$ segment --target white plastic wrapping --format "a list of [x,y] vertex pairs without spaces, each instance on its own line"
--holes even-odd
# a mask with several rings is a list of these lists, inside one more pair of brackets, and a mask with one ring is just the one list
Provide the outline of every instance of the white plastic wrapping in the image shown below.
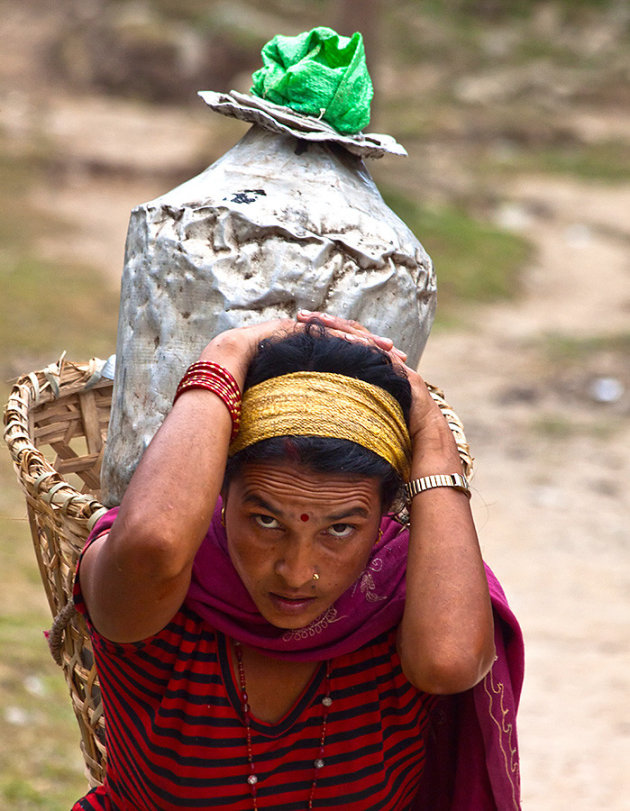
[[211,337],[226,329],[279,316],[294,317],[298,309],[320,310],[356,319],[375,332],[391,337],[409,356],[409,364],[416,364],[424,347],[435,309],[435,279],[430,258],[410,230],[385,204],[361,158],[339,144],[273,132],[254,124],[241,141],[203,173],[153,201],[134,208],[130,218],[121,293],[114,399],[102,474],[103,500],[109,506],[119,503],[139,458],[169,410],[178,381]]

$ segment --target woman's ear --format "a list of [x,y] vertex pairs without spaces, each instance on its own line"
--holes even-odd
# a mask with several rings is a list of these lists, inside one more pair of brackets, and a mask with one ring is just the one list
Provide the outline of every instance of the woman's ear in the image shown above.
[[229,491],[230,482],[226,471],[223,481],[220,492],[220,497],[224,505],[227,501]]

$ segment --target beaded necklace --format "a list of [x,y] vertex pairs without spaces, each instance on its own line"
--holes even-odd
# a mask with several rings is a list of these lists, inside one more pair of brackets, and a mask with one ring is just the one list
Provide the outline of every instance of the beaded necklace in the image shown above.
[[[250,787],[254,811],[258,811],[257,798],[257,788],[258,778],[255,767],[253,755],[251,724],[251,715],[244,669],[241,644],[234,640],[234,645],[237,658],[242,710],[245,725],[249,768],[250,772],[247,781]],[[322,717],[320,737],[320,744],[318,756],[313,763],[313,777],[306,808],[312,809],[319,771],[325,766],[324,753],[328,713],[332,702],[330,687],[331,666],[330,661],[326,661],[325,688],[325,695],[322,701]]]

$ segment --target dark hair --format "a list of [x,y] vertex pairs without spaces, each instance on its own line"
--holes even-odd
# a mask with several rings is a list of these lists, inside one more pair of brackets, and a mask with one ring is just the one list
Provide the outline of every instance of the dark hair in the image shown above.
[[[248,388],[271,378],[299,371],[311,371],[335,373],[359,379],[380,387],[390,393],[400,404],[407,423],[411,404],[411,389],[404,371],[397,369],[385,352],[375,347],[330,335],[320,321],[312,320],[303,331],[263,340],[249,368],[244,388]],[[391,465],[375,453],[349,440],[321,437],[292,436],[266,439],[243,449],[228,460],[225,477],[225,487],[246,463],[294,461],[317,473],[344,473],[381,479],[381,495],[383,510],[390,507],[402,484],[401,477]]]

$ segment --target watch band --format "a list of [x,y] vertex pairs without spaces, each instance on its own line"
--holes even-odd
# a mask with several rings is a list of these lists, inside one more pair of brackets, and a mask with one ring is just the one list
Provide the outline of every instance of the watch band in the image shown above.
[[463,474],[438,474],[411,480],[404,485],[404,491],[408,502],[412,500],[414,496],[427,490],[439,487],[450,487],[465,493],[470,499],[471,495],[470,487],[466,478]]

